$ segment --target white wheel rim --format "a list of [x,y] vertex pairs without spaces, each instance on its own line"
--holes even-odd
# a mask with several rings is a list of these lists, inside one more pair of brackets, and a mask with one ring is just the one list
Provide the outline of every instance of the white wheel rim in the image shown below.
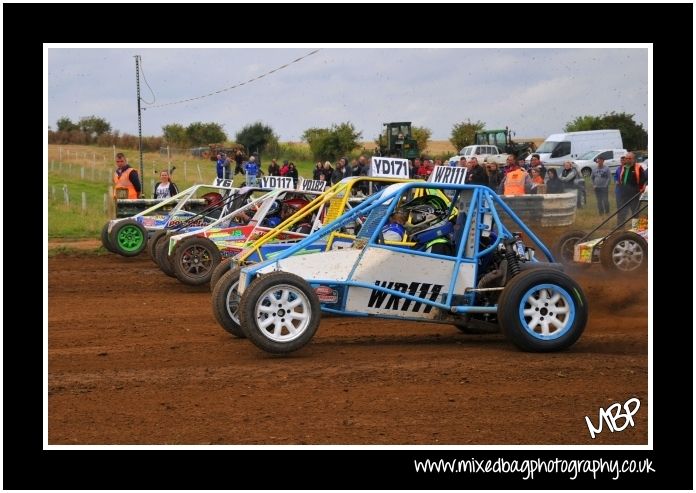
[[237,279],[230,287],[227,291],[225,299],[225,307],[230,318],[238,325],[240,324],[238,313],[239,303],[240,297],[237,290],[239,280]]
[[293,286],[285,284],[281,284],[268,289],[261,294],[255,304],[256,325],[263,335],[272,341],[281,342],[288,342],[296,339],[302,335],[309,325],[311,313],[310,301],[300,290]]
[[640,244],[634,240],[630,239],[624,239],[615,244],[612,250],[612,260],[614,264],[619,270],[626,271],[631,271],[637,269],[642,264],[644,252]]

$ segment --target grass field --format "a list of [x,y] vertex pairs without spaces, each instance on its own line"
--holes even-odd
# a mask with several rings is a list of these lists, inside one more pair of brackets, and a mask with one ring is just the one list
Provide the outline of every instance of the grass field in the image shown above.
[[[66,146],[50,145],[47,159],[48,179],[48,238],[97,238],[104,223],[109,219],[107,203],[110,199],[109,188],[112,184],[112,173],[115,168],[113,149],[90,146]],[[147,198],[152,197],[154,186],[158,181],[158,171],[169,166],[174,167],[173,179],[182,190],[196,183],[212,183],[216,175],[215,162],[186,155],[173,155],[170,159],[158,153],[146,153],[143,158],[144,166],[144,188]],[[575,224],[566,229],[590,229],[600,222],[594,194],[588,184],[587,207],[578,210]],[[314,166],[313,161],[295,161],[300,176],[310,177]],[[137,151],[126,151],[126,155],[132,167],[140,172],[139,157]],[[613,187],[610,191],[610,203],[613,211],[616,206]],[[435,141],[439,149],[445,149],[448,141]],[[243,183],[243,175],[237,175],[234,180],[236,185]],[[269,164],[264,159],[264,169]],[[282,163],[283,156],[278,156]]]

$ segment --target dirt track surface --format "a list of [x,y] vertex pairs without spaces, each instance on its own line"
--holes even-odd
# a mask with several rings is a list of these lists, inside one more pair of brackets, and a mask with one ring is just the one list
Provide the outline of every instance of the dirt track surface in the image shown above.
[[[272,357],[245,340],[235,339],[221,329],[212,317],[209,288],[192,288],[164,275],[145,255],[130,259],[110,254],[101,256],[57,256],[49,259],[48,316],[48,361],[49,444],[643,444],[647,443],[648,384],[647,279],[604,278],[599,267],[576,276],[590,301],[590,318],[583,337],[567,352],[548,354],[522,353],[500,335],[463,335],[453,326],[325,316],[311,344],[288,357]],[[634,418],[635,426],[613,433],[606,429],[592,441],[585,420],[586,414],[597,427],[599,409],[638,396],[641,406]]]

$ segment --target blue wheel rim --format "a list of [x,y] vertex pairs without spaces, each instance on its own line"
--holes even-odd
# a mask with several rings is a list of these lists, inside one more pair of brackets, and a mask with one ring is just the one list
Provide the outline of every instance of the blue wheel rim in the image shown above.
[[520,300],[518,313],[521,325],[532,337],[541,340],[554,340],[564,336],[573,327],[575,319],[575,301],[567,291],[558,285],[546,283],[534,286],[525,293]]

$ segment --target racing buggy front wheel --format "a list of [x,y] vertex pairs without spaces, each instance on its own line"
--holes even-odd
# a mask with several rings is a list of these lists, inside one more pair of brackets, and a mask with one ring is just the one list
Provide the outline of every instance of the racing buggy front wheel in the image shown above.
[[212,300],[213,314],[215,318],[224,330],[236,337],[241,338],[247,338],[241,327],[238,313],[239,309],[240,297],[237,289],[239,281],[241,266],[230,270],[228,265],[227,271],[216,283],[212,293]]
[[566,349],[576,342],[584,330],[588,315],[588,304],[583,292],[579,285],[567,275],[557,270],[545,268],[539,268],[522,272],[510,280],[501,293],[498,303],[498,319],[503,333],[520,349],[533,352],[548,352]]
[[221,278],[230,270],[230,266],[232,259],[231,257],[222,260],[214,269],[211,275],[210,282],[210,288],[211,292],[214,291],[216,285]]
[[110,252],[115,253],[119,253],[110,241],[108,229],[109,223],[107,222],[103,227],[101,231],[101,241],[104,248]]
[[648,261],[647,257],[648,249],[648,245],[645,239],[638,234],[630,231],[626,231],[609,237],[600,251],[600,260],[603,267],[607,270],[613,272],[618,272],[626,274],[642,272],[646,270]]
[[157,231],[152,235],[148,241],[147,246],[148,254],[153,261],[153,262],[157,263],[156,256],[156,248],[160,240],[166,237],[168,231],[163,229]]
[[123,256],[129,257],[139,255],[146,247],[148,235],[147,231],[140,223],[133,219],[126,219],[115,224],[112,228],[109,238],[117,253]]
[[221,254],[216,244],[208,238],[197,237],[193,236],[181,241],[173,254],[172,262],[174,267],[174,272],[178,280],[187,285],[201,285],[209,282],[212,273],[214,269],[221,261]]
[[320,304],[315,292],[305,280],[294,274],[279,271],[263,275],[252,282],[244,292],[241,298],[239,311],[241,327],[249,340],[262,350],[274,354],[281,354],[293,352],[305,346],[315,334],[321,318]]
[[155,247],[155,260],[160,269],[169,277],[175,277],[174,268],[169,253],[170,234],[168,233],[159,240]]
[[587,235],[584,231],[577,230],[566,233],[559,238],[554,245],[554,252],[559,262],[566,266],[580,267],[584,266],[588,266],[591,264],[575,263],[574,260],[574,248],[577,243]]

